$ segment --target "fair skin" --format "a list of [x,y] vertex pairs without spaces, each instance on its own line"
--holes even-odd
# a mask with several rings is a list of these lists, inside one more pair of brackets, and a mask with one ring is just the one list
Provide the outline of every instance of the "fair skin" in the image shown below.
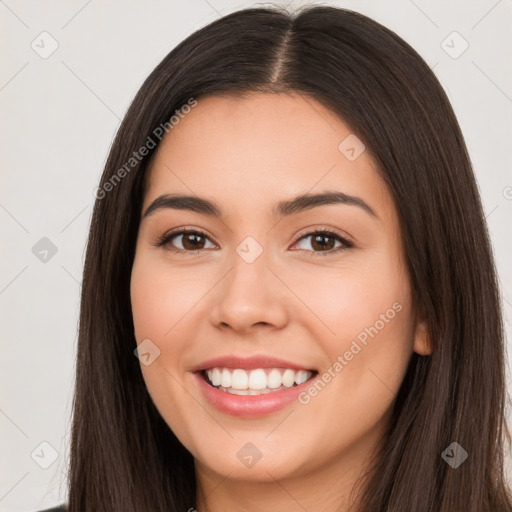
[[[196,477],[206,496],[206,505],[198,503],[197,512],[242,511],[258,512],[275,510],[328,512],[349,510],[349,493],[384,436],[394,401],[413,351],[423,355],[430,352],[425,324],[413,307],[395,206],[368,150],[351,162],[337,147],[352,131],[342,120],[315,100],[296,94],[253,94],[245,98],[211,96],[198,99],[198,105],[165,136],[152,164],[142,212],[161,194],[182,194],[202,197],[214,202],[222,211],[222,218],[191,211],[161,208],[141,220],[131,278],[131,297],[136,343],[149,338],[161,352],[151,365],[140,364],[149,394],[165,421],[195,459]],[[296,401],[276,412],[256,418],[238,417],[218,410],[202,395],[191,369],[206,359],[232,354],[275,356],[324,374],[362,332],[398,303],[401,307],[351,360],[306,404]],[[271,211],[277,203],[307,193],[312,194],[335,190],[361,199],[373,209],[375,216],[358,205],[342,204],[322,205],[275,220]],[[325,228],[338,233],[354,245],[338,252],[341,242],[328,237],[322,247],[306,234]],[[250,235],[264,251],[250,264],[235,250]],[[194,243],[194,237],[178,234],[163,247],[152,245],[167,232],[178,226],[206,233]],[[236,453],[248,442],[256,446],[262,456],[251,468],[244,466]],[[192,251],[197,246],[199,254],[175,254],[172,249]]]

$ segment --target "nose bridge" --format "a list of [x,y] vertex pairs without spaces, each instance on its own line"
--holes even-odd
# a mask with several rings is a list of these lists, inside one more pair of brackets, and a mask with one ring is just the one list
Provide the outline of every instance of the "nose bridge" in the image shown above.
[[227,278],[228,283],[227,285],[226,294],[231,294],[241,305],[241,301],[247,301],[254,304],[263,299],[276,287],[269,282],[269,278],[271,273],[267,267],[271,264],[268,250],[252,236],[246,236],[235,249],[235,254],[230,258],[230,262],[232,269]]
[[268,267],[272,267],[271,256],[271,251],[266,248],[252,236],[247,236],[239,243],[229,261],[230,269],[220,286],[220,293],[216,294],[217,300],[213,310],[212,320],[217,323],[226,323],[237,329],[247,328],[256,323],[282,324],[285,317],[285,306],[282,285]]

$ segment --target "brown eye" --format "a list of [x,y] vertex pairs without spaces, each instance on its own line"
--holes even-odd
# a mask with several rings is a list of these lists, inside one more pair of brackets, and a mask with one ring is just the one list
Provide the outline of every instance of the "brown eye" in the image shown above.
[[[209,247],[204,247],[207,241],[211,242],[209,238],[205,233],[195,230],[182,230],[165,234],[155,245],[159,247],[164,247],[173,252],[184,254],[198,254]],[[300,251],[308,253],[312,256],[333,254],[347,249],[353,247],[353,243],[334,232],[327,230],[318,230],[306,234],[300,237],[296,244],[311,237],[310,248],[299,248]],[[338,246],[335,245],[338,241]],[[211,245],[215,248],[214,244]]]
[[312,239],[311,244],[314,249],[322,250],[326,250],[333,249],[335,244],[335,241],[333,237],[326,235],[320,235],[312,235]]
[[181,235],[182,239],[181,243],[185,249],[190,250],[202,249],[204,245],[204,236],[194,233],[188,233]]
[[[300,237],[297,244],[304,240],[311,239],[309,245],[312,249],[306,248],[301,248],[298,250],[310,252],[313,255],[326,255],[334,253],[353,247],[353,243],[352,243],[343,237],[334,232],[327,230],[320,230],[318,231],[314,231]],[[336,248],[336,242],[340,243]]]
[[[169,247],[169,250],[176,252],[187,253],[195,253],[205,249],[205,242],[210,239],[202,232],[194,230],[182,230],[164,235],[156,244],[159,247]],[[182,247],[179,246],[180,243]]]

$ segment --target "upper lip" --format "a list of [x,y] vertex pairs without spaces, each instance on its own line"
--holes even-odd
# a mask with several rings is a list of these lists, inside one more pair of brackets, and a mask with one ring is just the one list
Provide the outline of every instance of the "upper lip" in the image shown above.
[[196,372],[212,368],[218,367],[246,369],[269,368],[288,368],[298,370],[310,370],[312,369],[289,361],[264,355],[259,355],[248,357],[237,356],[231,355],[227,355],[207,360],[193,367],[191,371]]

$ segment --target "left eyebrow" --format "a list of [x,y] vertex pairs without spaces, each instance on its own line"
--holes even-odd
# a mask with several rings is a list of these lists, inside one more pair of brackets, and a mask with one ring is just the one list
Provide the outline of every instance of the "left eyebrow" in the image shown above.
[[358,197],[349,195],[338,191],[327,191],[327,192],[316,194],[304,194],[296,197],[290,200],[280,202],[274,207],[273,212],[275,217],[280,218],[302,212],[319,206],[337,204],[341,204],[360,207],[372,216],[378,219],[378,216],[372,208],[362,199]]
[[[337,191],[327,191],[319,194],[303,194],[289,200],[281,201],[274,207],[272,211],[275,218],[280,218],[300,213],[307,210],[324,205],[341,204],[360,207],[369,214],[377,219],[379,218],[375,212],[363,199]],[[175,194],[165,194],[156,198],[145,211],[142,217],[145,218],[153,214],[158,210],[169,209],[186,210],[204,214],[210,216],[221,218],[223,216],[221,208],[212,201],[200,197]]]

